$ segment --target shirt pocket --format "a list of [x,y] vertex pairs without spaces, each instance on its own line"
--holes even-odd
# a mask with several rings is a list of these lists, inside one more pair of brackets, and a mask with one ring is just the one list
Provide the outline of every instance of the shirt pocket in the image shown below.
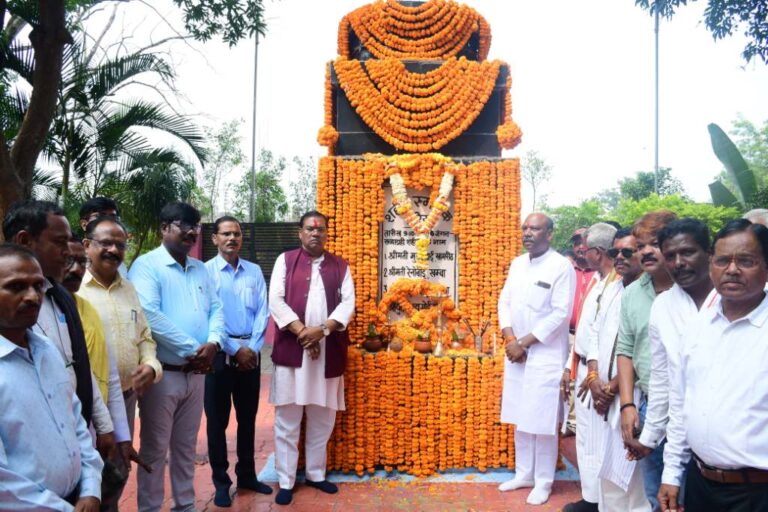
[[538,281],[535,283],[531,283],[529,286],[528,292],[526,296],[526,303],[532,310],[540,311],[544,309],[549,305],[551,296],[551,286],[547,288],[536,283],[542,283]]
[[245,277],[243,280],[239,295],[243,305],[248,309],[252,311],[256,311],[258,307],[256,294],[257,290],[256,281],[253,277]]

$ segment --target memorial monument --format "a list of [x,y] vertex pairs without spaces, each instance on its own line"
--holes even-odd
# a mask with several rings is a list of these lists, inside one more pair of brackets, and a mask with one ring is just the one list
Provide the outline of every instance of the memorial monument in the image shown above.
[[[339,24],[337,59],[328,64],[325,79],[325,122],[317,137],[330,153],[319,162],[318,209],[330,217],[328,249],[349,261],[356,287],[357,313],[349,328],[352,342],[345,379],[347,410],[339,416],[329,447],[328,469],[369,473],[380,467],[421,476],[454,468],[514,467],[513,428],[499,423],[503,362],[503,348],[497,322],[497,300],[510,263],[520,250],[519,160],[501,158],[501,149],[512,149],[520,142],[521,132],[512,119],[510,68],[500,60],[487,61],[491,40],[490,24],[474,9],[454,1],[403,2],[378,0],[346,15]],[[385,343],[365,344],[377,353],[362,349],[363,342],[379,334]]]

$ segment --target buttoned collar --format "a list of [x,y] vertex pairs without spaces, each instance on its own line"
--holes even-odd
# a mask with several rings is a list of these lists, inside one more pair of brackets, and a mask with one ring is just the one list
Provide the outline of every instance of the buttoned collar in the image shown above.
[[[0,359],[4,358],[18,349],[22,349],[23,348],[1,335],[0,336]],[[34,333],[31,329],[27,329],[26,333],[30,350],[32,350],[34,344],[42,340],[38,334]]]
[[233,268],[230,263],[225,260],[218,252],[214,259],[215,259],[218,270],[223,271],[228,268],[233,269],[235,273],[236,273],[245,269],[242,263],[242,258],[238,257],[237,267]]
[[[177,265],[183,269],[182,265],[175,259],[173,257],[164,245],[161,243],[157,250],[160,263],[166,266],[170,266]],[[185,263],[186,263],[185,267],[188,268],[196,266],[195,260],[187,255]]]
[[91,270],[86,270],[85,274],[82,281],[82,286],[95,286],[103,289],[110,290],[122,286],[123,279],[119,272],[117,272],[115,278],[109,286],[105,286],[89,271]]
[[729,324],[733,324],[740,322],[747,321],[757,328],[762,328],[768,320],[768,294],[767,292],[761,303],[746,316],[735,320],[732,322],[727,319],[724,314],[722,300],[715,309],[710,319],[710,323],[718,320],[723,320]]

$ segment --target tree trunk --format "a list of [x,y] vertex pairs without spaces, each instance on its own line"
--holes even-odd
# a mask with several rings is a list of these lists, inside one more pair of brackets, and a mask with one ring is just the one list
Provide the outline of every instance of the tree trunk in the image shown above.
[[64,0],[39,0],[39,25],[33,27],[29,37],[35,54],[35,68],[33,74],[33,87],[28,109],[13,145],[9,150],[5,140],[0,138],[0,183],[4,183],[0,190],[0,215],[4,215],[11,203],[30,196],[32,189],[32,176],[38,156],[43,147],[55,111],[62,69],[63,47],[73,41],[66,29]]

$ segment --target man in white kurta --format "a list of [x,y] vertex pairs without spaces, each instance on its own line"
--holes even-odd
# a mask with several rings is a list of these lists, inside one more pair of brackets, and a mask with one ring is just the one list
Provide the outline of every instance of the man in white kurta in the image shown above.
[[[607,383],[613,393],[607,413],[599,416],[595,410],[593,414],[598,422],[602,422],[602,446],[598,449],[602,455],[599,471],[599,492],[598,507],[601,512],[650,512],[650,507],[643,488],[642,475],[636,461],[627,459],[620,428],[620,410],[619,403],[615,396],[618,390],[618,383],[616,361],[616,342],[620,324],[622,295],[626,287],[633,282],[642,272],[639,262],[636,241],[629,230],[618,230],[609,254],[614,260],[614,269],[622,278],[606,286],[591,330],[588,356],[588,371],[598,371],[598,381]],[[593,394],[593,401],[597,397]]]
[[[596,223],[588,229],[585,235],[587,248],[585,255],[590,267],[595,270],[587,288],[586,296],[579,309],[571,362],[576,365],[576,384],[578,392],[574,402],[576,418],[576,450],[582,494],[582,500],[568,504],[563,508],[564,512],[594,512],[598,511],[599,483],[598,474],[602,457],[602,419],[595,415],[588,384],[587,357],[591,332],[597,315],[602,295],[606,285],[615,280],[617,276],[613,268],[613,260],[607,256],[607,252],[612,246],[616,228],[606,223]],[[568,365],[564,371],[571,372],[572,366]]]
[[651,353],[651,370],[646,417],[639,442],[650,451],[659,446],[665,437],[670,408],[669,395],[670,376],[676,375],[680,370],[680,359],[682,348],[682,338],[692,320],[696,317],[700,310],[713,307],[719,299],[709,274],[709,230],[702,221],[691,219],[681,219],[671,223],[659,233],[658,238],[665,264],[675,283],[670,289],[660,294],[652,305],[648,328]]
[[[326,258],[333,256],[323,250],[327,237],[327,221],[320,213],[311,212],[303,217],[299,234],[303,250],[311,256],[311,271],[305,311],[295,312],[286,301],[286,253],[280,255],[276,261],[270,281],[269,309],[278,329],[294,332],[304,348],[300,366],[296,367],[275,364],[270,391],[270,403],[275,405],[275,457],[280,489],[275,503],[286,505],[291,501],[296,474],[302,414],[307,414],[306,451],[306,483],[328,493],[336,492],[336,486],[325,480],[326,460],[326,445],[335,424],[336,411],[345,409],[343,376],[326,378],[326,338],[332,330],[344,331],[354,313],[355,297],[351,274],[347,265],[339,291],[340,298],[337,308],[328,312],[324,282],[321,276],[321,266]],[[320,329],[318,342],[305,344],[303,340],[313,337],[312,330]]]
[[559,387],[563,369],[568,353],[568,326],[575,289],[575,273],[569,261],[550,248],[553,226],[551,219],[542,214],[530,214],[523,223],[523,245],[529,252],[513,260],[499,300],[498,308],[500,325],[507,343],[501,416],[501,422],[515,424],[516,477],[500,485],[499,489],[503,491],[527,487],[534,487],[527,499],[528,504],[542,504],[548,500],[554,478],[558,449],[558,424],[561,420],[562,404]]

